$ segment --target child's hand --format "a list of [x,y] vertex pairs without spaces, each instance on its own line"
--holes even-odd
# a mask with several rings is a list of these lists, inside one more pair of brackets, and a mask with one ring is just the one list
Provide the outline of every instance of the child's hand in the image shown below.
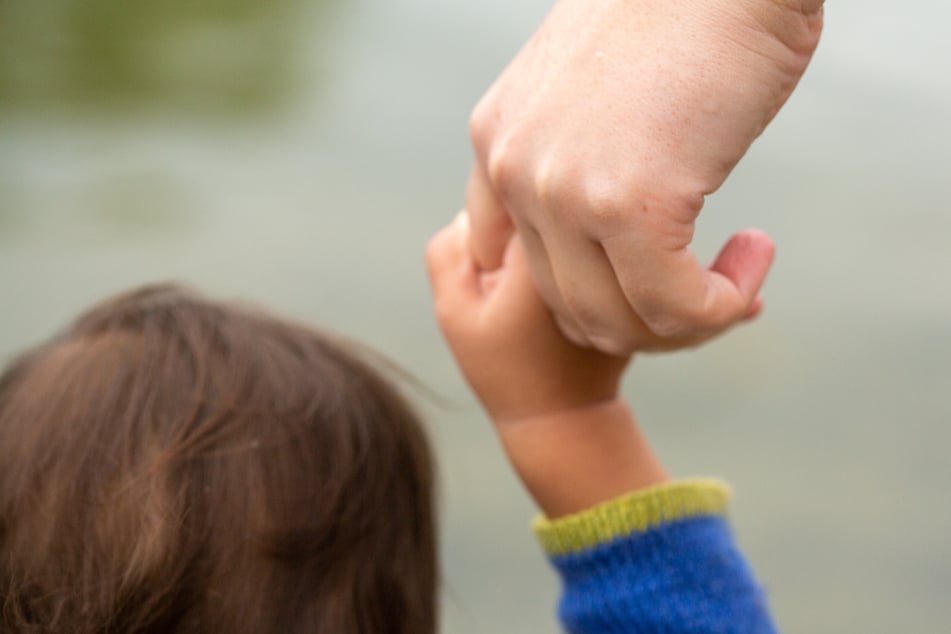
[[502,268],[485,275],[479,272],[469,251],[469,226],[467,213],[462,211],[455,221],[432,239],[427,250],[427,261],[438,321],[461,370],[493,420],[500,423],[551,414],[614,399],[617,394],[620,377],[629,360],[576,346],[564,338],[535,289],[525,261],[520,240],[516,237],[510,242]]
[[535,289],[518,237],[511,240],[501,268],[488,274],[479,273],[469,250],[469,224],[465,212],[431,240],[427,255],[437,317],[460,368],[496,426],[502,446],[525,487],[550,519],[573,513],[623,494],[667,481],[667,474],[634,421],[633,413],[617,395],[619,380],[629,360],[571,344],[562,334]]

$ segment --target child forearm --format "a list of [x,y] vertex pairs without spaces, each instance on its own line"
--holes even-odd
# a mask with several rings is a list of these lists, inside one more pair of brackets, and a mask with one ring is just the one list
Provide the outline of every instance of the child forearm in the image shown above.
[[573,409],[516,421],[496,421],[495,429],[508,458],[527,489],[547,517],[553,519],[578,512],[621,495],[666,482],[668,475],[642,433],[628,404],[619,398]]
[[430,242],[427,259],[434,290],[437,318],[463,374],[489,415],[510,462],[546,517],[536,520],[535,531],[543,548],[562,578],[563,590],[559,616],[566,630],[574,634],[601,634],[719,632],[734,634],[774,634],[764,597],[731,536],[725,517],[729,490],[720,482],[705,480],[671,482],[641,432],[628,405],[617,396],[620,377],[629,360],[576,346],[563,336],[535,290],[519,241],[510,243],[502,271],[484,274],[470,260],[468,221],[464,213]]
[[716,480],[671,481],[640,430],[627,403],[616,399],[516,421],[495,421],[495,428],[508,458],[545,516],[534,523],[537,537],[561,577],[563,588],[559,615],[567,631],[576,634],[612,634],[678,632],[723,632],[731,634],[775,634],[764,596],[732,538],[725,516],[729,489]]

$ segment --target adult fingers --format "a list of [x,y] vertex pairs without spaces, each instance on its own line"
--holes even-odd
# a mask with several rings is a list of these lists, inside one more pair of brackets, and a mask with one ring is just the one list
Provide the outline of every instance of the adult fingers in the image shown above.
[[556,280],[548,250],[541,234],[529,225],[517,220],[515,222],[521,243],[520,255],[526,262],[538,293],[542,297],[549,308],[559,328],[568,339],[577,345],[587,347],[592,345],[585,335],[583,328],[578,324],[568,305]]
[[470,249],[477,265],[483,271],[495,270],[501,266],[507,244],[512,235],[514,228],[506,207],[495,193],[488,179],[480,167],[476,166],[471,170],[466,192],[466,206],[470,220]]
[[721,274],[732,281],[736,286],[741,296],[750,300],[748,313],[761,307],[761,301],[757,297],[770,268],[775,255],[775,247],[771,238],[762,231],[755,229],[747,229],[736,234],[725,244],[709,269]]
[[773,242],[760,231],[741,232],[729,240],[710,269],[704,269],[689,250],[683,248],[671,250],[665,248],[645,232],[628,231],[603,241],[606,253],[619,277],[619,281],[630,305],[652,331],[660,337],[688,337],[700,333],[723,330],[744,317],[753,305],[771,264],[774,252]]
[[605,353],[620,356],[628,355],[651,335],[650,331],[634,312],[623,292],[602,245],[587,238],[577,232],[558,233],[551,237],[551,251],[558,255],[551,260],[551,269],[561,297],[566,309],[589,345]]

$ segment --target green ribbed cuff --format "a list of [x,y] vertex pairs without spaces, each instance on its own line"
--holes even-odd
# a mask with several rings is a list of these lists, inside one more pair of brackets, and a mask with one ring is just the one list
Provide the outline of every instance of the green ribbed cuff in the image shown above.
[[692,479],[676,481],[637,491],[595,506],[579,513],[552,520],[540,517],[533,522],[533,529],[540,543],[549,556],[554,557],[582,551],[639,532],[643,532],[663,524],[699,516],[724,515],[733,492],[727,484],[715,479]]

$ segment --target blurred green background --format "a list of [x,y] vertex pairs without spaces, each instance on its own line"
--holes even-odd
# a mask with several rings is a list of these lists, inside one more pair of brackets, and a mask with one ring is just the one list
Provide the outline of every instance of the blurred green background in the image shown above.
[[[449,361],[430,313],[421,253],[428,237],[459,209],[469,164],[468,110],[545,14],[550,3],[291,0],[169,0],[151,3],[114,0],[0,0],[0,355],[4,358],[51,333],[83,307],[106,294],[151,280],[178,279],[225,297],[248,298],[365,340],[398,360],[449,403],[423,402],[441,458],[445,565],[444,632],[458,634],[558,631],[553,611],[558,588],[527,528],[534,511],[508,470],[481,415]],[[761,320],[699,351],[638,360],[625,386],[649,434],[674,474],[722,475],[738,490],[733,513],[738,536],[766,586],[783,632],[854,634],[946,631],[951,580],[951,462],[951,368],[951,180],[951,44],[944,31],[951,9],[940,3],[843,0],[828,4],[825,41],[795,96],[701,216],[696,250],[708,259],[733,230],[755,224],[774,236],[779,249]]]

